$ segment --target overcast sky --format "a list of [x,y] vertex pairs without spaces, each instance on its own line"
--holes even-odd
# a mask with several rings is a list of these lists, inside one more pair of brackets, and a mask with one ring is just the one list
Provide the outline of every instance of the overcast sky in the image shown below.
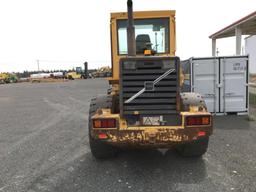
[[[126,11],[126,0],[22,0],[0,0],[0,71],[12,71],[33,70],[37,70],[36,60],[40,60],[40,68],[45,69],[66,69],[72,67],[81,66],[84,61],[89,61],[89,68],[96,68],[103,66],[110,65],[110,41],[109,26],[110,12]],[[147,0],[134,0],[134,10],[176,10],[177,40],[177,55],[184,59],[192,57],[211,56],[211,40],[207,37],[217,31],[256,10],[256,0]],[[221,55],[233,55],[235,52],[235,41],[231,39],[216,41]]]

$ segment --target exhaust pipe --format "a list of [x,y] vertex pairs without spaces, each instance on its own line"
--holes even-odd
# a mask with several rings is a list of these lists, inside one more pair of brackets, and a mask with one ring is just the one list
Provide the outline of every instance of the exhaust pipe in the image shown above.
[[87,79],[88,73],[88,62],[84,62],[84,74]]
[[132,0],[128,0],[127,2],[128,14],[128,19],[127,34],[127,38],[128,52],[128,56],[136,56],[136,50],[135,33],[134,23],[133,12],[133,4]]

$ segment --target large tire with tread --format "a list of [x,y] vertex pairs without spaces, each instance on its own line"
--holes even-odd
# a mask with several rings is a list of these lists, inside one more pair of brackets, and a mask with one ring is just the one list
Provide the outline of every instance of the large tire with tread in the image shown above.
[[99,140],[94,139],[91,135],[92,123],[91,117],[96,113],[97,109],[102,108],[111,108],[112,106],[112,97],[110,96],[98,96],[100,97],[93,98],[91,101],[88,120],[88,126],[89,134],[88,132],[89,138],[89,143],[92,155],[96,158],[98,159],[109,158],[114,156],[117,155],[117,151],[118,152],[116,148],[105,143]]
[[178,153],[182,156],[187,157],[200,157],[205,154],[208,148],[209,137],[207,137],[189,143],[183,144],[177,147],[176,149]]
[[182,110],[187,111],[189,110],[188,106],[193,105],[191,106],[196,106],[201,107],[205,109],[207,112],[207,106],[205,102],[205,101],[200,94],[192,92],[184,92],[186,93],[181,93],[182,107],[181,105],[182,109]]

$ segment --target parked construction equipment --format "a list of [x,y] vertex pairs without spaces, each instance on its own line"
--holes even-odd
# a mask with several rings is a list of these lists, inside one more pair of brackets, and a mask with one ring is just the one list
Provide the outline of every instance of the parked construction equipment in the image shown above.
[[65,78],[70,80],[79,79],[87,79],[88,77],[88,64],[86,61],[84,64],[84,70],[80,67],[76,67],[76,70],[74,71],[69,72],[65,74]]
[[184,77],[180,69],[180,61],[179,57],[175,56],[176,47],[175,24],[175,11],[155,11],[133,12],[132,0],[128,0],[128,13],[112,13],[111,15],[112,77],[108,79],[112,89],[104,96],[99,96],[92,99],[90,107],[88,124],[89,130],[89,141],[92,154],[97,158],[103,158],[115,155],[120,147],[175,148],[182,156],[202,156],[207,150],[209,137],[212,133],[212,116],[207,110],[205,103],[200,94],[194,93],[182,93],[180,89],[183,83]]
[[18,79],[16,75],[11,73],[0,73],[0,84],[11,83],[17,83],[18,81]]
[[103,77],[111,77],[112,73],[112,71],[110,67],[108,66],[104,67],[99,68],[97,71],[96,71],[92,73],[92,77],[94,78]]

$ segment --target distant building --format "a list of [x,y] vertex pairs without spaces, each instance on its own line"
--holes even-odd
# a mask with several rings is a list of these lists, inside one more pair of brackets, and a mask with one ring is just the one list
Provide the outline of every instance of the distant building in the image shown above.
[[210,36],[209,38],[212,39],[212,56],[216,56],[216,43],[217,39],[225,38],[230,37],[235,37],[236,44],[235,48],[236,52],[236,55],[241,55],[242,53],[242,37],[243,35],[250,36],[245,39],[245,53],[250,55],[249,61],[249,65],[250,73],[256,73],[256,24],[255,26],[256,20],[256,11],[244,17],[239,20],[220,30]]
[[245,54],[248,54],[250,59],[249,58],[250,62],[250,73],[252,73],[256,74],[256,35],[252,36],[250,36],[246,38],[245,39]]

